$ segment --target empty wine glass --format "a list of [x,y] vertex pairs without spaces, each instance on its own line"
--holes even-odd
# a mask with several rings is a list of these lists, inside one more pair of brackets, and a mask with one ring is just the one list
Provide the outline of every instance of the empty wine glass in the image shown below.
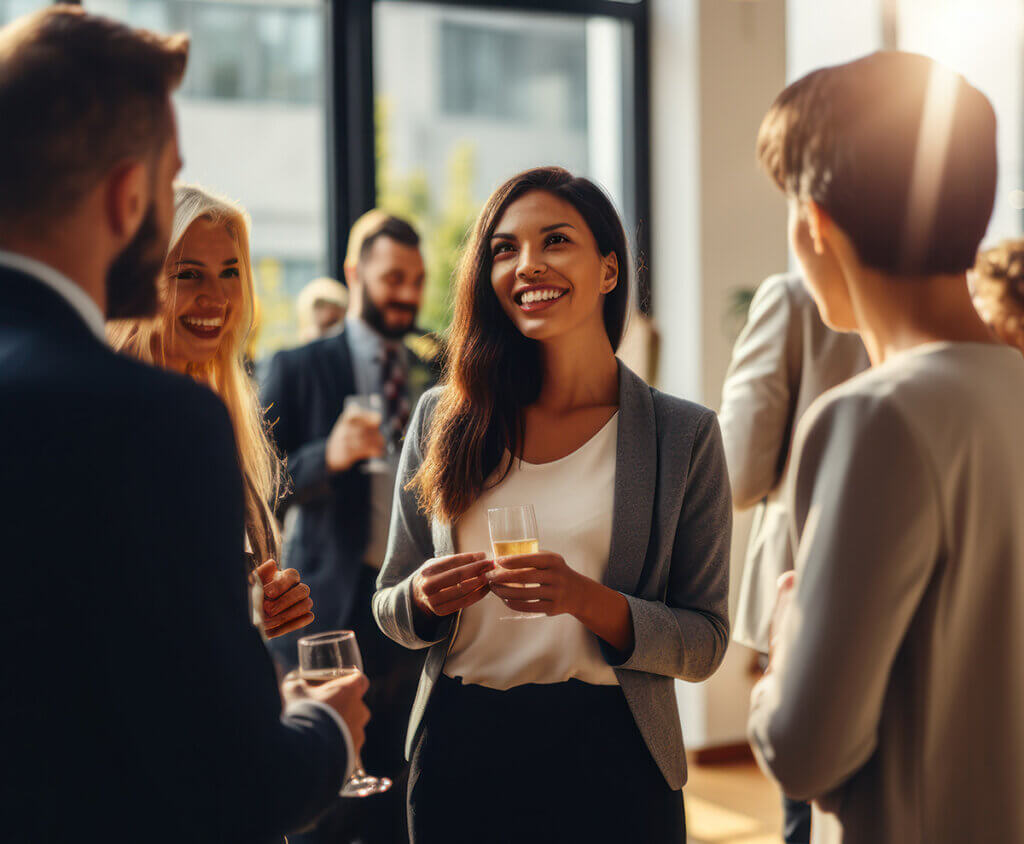
[[[336,678],[362,672],[363,664],[355,633],[351,631],[332,631],[304,637],[298,639],[299,677],[312,685],[318,685]],[[365,772],[361,759],[357,756],[355,761],[356,770],[343,787],[340,793],[342,797],[364,797],[385,792],[390,789],[392,782],[389,778],[371,776]]]
[[[506,556],[540,553],[539,534],[533,505],[519,506],[488,509],[488,524],[494,559]],[[515,612],[511,615],[502,616],[500,620],[520,620],[546,617],[544,613],[528,612]],[[512,586],[529,586],[534,584],[508,584]]]

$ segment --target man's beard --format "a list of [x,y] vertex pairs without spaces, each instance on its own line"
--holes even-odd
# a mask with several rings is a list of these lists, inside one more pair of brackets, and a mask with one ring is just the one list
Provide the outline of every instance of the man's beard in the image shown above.
[[157,278],[162,269],[167,249],[167,238],[159,230],[156,220],[155,204],[151,204],[133,239],[113,262],[107,275],[107,319],[130,319],[149,318],[155,316],[158,310]]
[[418,309],[413,306],[394,304],[388,308],[407,311],[410,315],[409,323],[400,327],[389,325],[382,309],[378,307],[369,294],[365,292],[362,303],[362,319],[379,334],[389,339],[400,339],[413,330]]

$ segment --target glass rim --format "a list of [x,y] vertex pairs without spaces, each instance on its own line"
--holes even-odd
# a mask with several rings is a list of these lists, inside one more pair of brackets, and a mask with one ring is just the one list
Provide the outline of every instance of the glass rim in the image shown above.
[[344,641],[355,637],[355,632],[351,630],[342,630],[338,631],[330,631],[304,636],[298,639],[297,645],[311,645],[328,643],[336,641]]
[[487,514],[511,511],[516,511],[533,510],[533,504],[524,504],[519,505],[489,508],[488,507]]

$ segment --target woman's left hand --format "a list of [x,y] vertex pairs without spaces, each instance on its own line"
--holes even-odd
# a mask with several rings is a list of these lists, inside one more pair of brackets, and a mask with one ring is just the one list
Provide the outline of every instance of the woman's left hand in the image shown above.
[[561,556],[553,553],[542,552],[535,554],[510,556],[495,559],[495,568],[486,573],[491,592],[500,597],[510,609],[523,612],[538,612],[553,616],[567,613],[577,616],[582,614],[586,592],[596,582],[569,567]]
[[298,571],[294,569],[278,570],[276,561],[269,560],[256,568],[256,573],[262,583],[264,595],[263,610],[263,628],[267,638],[275,638],[302,628],[313,621],[312,602],[308,585],[302,583]]

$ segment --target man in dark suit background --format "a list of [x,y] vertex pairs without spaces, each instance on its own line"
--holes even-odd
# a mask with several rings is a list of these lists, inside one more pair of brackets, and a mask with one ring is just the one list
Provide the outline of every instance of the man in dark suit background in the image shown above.
[[356,755],[368,713],[360,700],[366,680],[358,676],[314,688],[295,682],[284,712],[271,661],[249,616],[243,548],[242,491],[231,424],[215,394],[189,380],[115,355],[105,343],[104,318],[153,315],[172,216],[172,179],[181,166],[170,94],[185,73],[188,39],[144,33],[68,6],[53,6],[0,30],[0,323],[0,520],[10,581],[2,702],[5,785],[0,802],[4,841],[273,841],[310,821],[332,801]]
[[[417,232],[405,221],[375,209],[359,219],[350,233],[345,270],[351,298],[343,332],[273,356],[264,381],[262,398],[276,443],[285,456],[293,490],[282,505],[295,511],[288,515],[284,557],[310,587],[317,610],[315,620],[304,633],[333,629],[355,630],[372,688],[368,701],[375,719],[368,731],[364,760],[371,773],[388,775],[397,783],[389,795],[348,806],[320,830],[315,840],[382,842],[404,839],[404,736],[422,662],[421,656],[399,647],[384,637],[371,616],[370,603],[385,553],[401,438],[414,402],[437,378],[432,364],[402,341],[414,331],[426,277]],[[350,396],[381,396],[381,419],[345,403]],[[294,636],[284,636],[270,644],[285,666],[294,660]],[[371,459],[378,471],[366,471]]]

